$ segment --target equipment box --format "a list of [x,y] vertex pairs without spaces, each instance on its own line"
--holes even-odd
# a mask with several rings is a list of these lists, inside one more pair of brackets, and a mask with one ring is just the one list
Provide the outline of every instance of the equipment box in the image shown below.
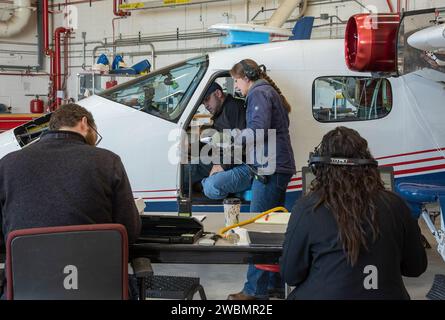
[[193,244],[203,235],[203,227],[202,223],[192,217],[167,216],[161,215],[143,215],[141,217],[142,223],[141,234],[137,242],[151,242],[160,243],[183,244]]

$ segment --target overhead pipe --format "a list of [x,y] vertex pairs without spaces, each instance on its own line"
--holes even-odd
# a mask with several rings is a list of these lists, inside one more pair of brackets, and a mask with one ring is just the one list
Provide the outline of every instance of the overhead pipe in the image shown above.
[[198,39],[215,38],[221,37],[223,35],[222,33],[204,32],[191,32],[187,33],[174,33],[157,36],[141,37],[130,38],[122,39],[116,39],[115,44],[119,46],[134,44],[132,45],[137,45],[144,42],[160,42],[177,41],[194,40]]
[[0,72],[0,75],[9,76],[21,76],[25,77],[25,76],[29,77],[44,76],[50,76],[50,74],[48,73],[37,73],[25,72],[21,73],[7,72]]
[[[156,56],[161,55],[183,54],[196,54],[196,53],[200,54],[204,52],[212,52],[227,48],[227,46],[220,46],[216,47],[207,47],[203,48],[185,49],[160,50],[156,51]],[[126,55],[130,57],[141,56],[145,56],[152,53],[151,51],[144,51],[138,52],[140,51],[136,52],[130,52],[126,54]],[[70,65],[69,68],[80,68],[83,66],[79,65]],[[81,58],[81,56],[76,56],[72,55],[74,56],[70,56],[70,58]]]
[[119,9],[119,5],[123,4],[122,3],[122,0],[113,0],[113,12],[115,16],[123,17],[126,16],[130,16],[131,14],[131,12],[121,11],[123,10]]
[[6,37],[5,38],[13,36],[19,33],[24,29],[28,22],[31,16],[31,0],[14,0],[14,7],[16,7],[12,16],[8,20],[4,21],[0,21],[0,38]]
[[88,3],[90,4],[94,2],[99,2],[106,1],[108,0],[82,0],[78,1],[72,1],[66,2],[68,1],[57,3],[51,4],[50,7],[64,6],[71,5],[75,5]]
[[230,0],[190,0],[186,2],[184,0],[183,2],[179,1],[175,3],[171,3],[167,5],[163,2],[165,1],[159,0],[161,1],[157,1],[143,2],[145,6],[129,9],[128,10],[136,11],[141,10],[146,10],[161,9],[170,8],[183,7],[206,4],[210,4],[220,2],[225,2]]
[[[294,0],[284,0],[266,24],[267,27],[274,27],[281,28],[286,21],[290,16],[294,10],[298,7],[301,2],[299,3]],[[302,0],[303,6],[297,18],[297,19],[303,16],[307,10],[308,4],[308,0]]]
[[[36,46],[38,44],[34,43],[26,42],[6,41],[0,40],[0,44],[22,45],[32,46]],[[81,45],[88,44],[86,45],[93,44],[100,44],[104,42],[102,41],[95,40],[95,41],[85,41],[70,42],[70,46],[77,45]]]

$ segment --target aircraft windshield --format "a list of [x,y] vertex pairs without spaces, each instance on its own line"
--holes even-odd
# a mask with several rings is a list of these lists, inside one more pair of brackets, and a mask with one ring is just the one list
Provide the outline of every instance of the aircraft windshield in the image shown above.
[[207,56],[192,59],[170,67],[158,71],[152,74],[134,80],[102,93],[101,96],[111,100],[138,110],[173,122],[178,120],[204,74],[208,65],[208,60]]

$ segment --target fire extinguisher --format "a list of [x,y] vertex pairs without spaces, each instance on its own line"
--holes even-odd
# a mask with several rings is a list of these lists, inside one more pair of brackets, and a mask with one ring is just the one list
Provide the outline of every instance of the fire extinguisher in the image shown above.
[[44,111],[44,104],[43,100],[39,99],[39,96],[37,95],[36,94],[35,99],[31,100],[30,105],[30,112],[33,113],[43,113]]
[[107,81],[106,84],[106,89],[109,89],[117,85],[119,83],[115,80],[109,80],[111,81]]

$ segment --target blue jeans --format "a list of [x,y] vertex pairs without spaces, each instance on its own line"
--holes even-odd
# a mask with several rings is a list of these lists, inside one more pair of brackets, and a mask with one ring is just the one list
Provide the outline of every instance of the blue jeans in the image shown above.
[[[250,212],[259,213],[263,212],[278,206],[284,206],[287,186],[292,176],[291,174],[287,174],[275,173],[275,174],[268,176],[268,181],[266,185],[255,179],[252,184],[252,199],[250,207]],[[280,277],[279,273],[271,272],[257,269],[254,265],[250,264],[247,273],[247,281],[244,286],[243,293],[250,296],[254,296],[260,299],[268,299],[268,289],[283,287],[284,284]]]
[[193,187],[193,184],[202,180],[203,178],[208,177],[213,165],[211,164],[205,164],[201,162],[198,164],[188,164],[184,165],[184,169],[183,188],[185,194],[187,194],[189,190],[189,179],[191,176],[191,183]]
[[229,170],[216,173],[211,176],[202,180],[203,191],[206,196],[211,199],[222,199],[226,198],[229,194],[241,192],[250,189],[252,182],[252,178],[249,169],[246,165],[242,164],[235,167]]

